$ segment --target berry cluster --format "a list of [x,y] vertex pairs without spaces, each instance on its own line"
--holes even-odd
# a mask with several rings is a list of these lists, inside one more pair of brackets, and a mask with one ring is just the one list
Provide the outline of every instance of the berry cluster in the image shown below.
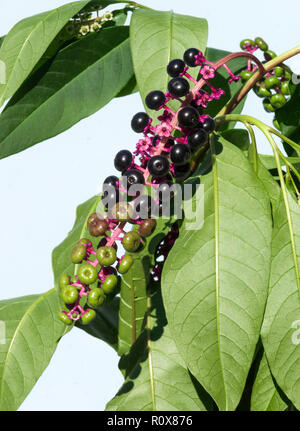
[[[253,89],[258,97],[264,98],[263,105],[267,112],[272,112],[284,106],[290,97],[289,84],[292,76],[292,72],[290,68],[284,64],[278,65],[280,66],[275,67],[258,82]],[[240,45],[243,50],[251,54],[260,49],[263,53],[265,59],[264,63],[273,59],[278,56],[274,52],[270,50],[266,42],[262,38],[258,37],[254,40],[248,39],[243,40]],[[241,77],[245,81],[249,80],[257,70],[257,65],[253,65],[249,59],[248,68],[241,73]]]
[[[103,237],[95,248],[89,239],[81,239],[72,252],[71,261],[80,266],[76,276],[62,275],[59,282],[62,298],[67,308],[59,314],[59,318],[67,324],[80,319],[83,324],[89,323],[96,315],[95,309],[118,294],[119,278],[118,274],[125,274],[133,264],[133,253],[143,250],[148,237],[154,233],[156,226],[156,218],[162,216],[163,210],[161,195],[175,182],[181,182],[187,178],[191,171],[191,161],[198,156],[199,152],[208,148],[208,137],[216,128],[214,119],[204,113],[210,102],[221,97],[225,92],[221,89],[215,89],[211,82],[218,68],[224,67],[229,74],[229,82],[238,81],[226,63],[233,58],[229,56],[215,64],[208,61],[198,49],[190,48],[184,54],[183,59],[173,59],[167,66],[167,72],[171,78],[168,85],[168,93],[158,90],[150,91],[145,100],[146,105],[150,110],[162,111],[158,117],[159,123],[155,126],[147,113],[139,112],[132,118],[131,126],[134,131],[143,135],[136,145],[136,150],[132,153],[127,150],[120,150],[114,158],[115,169],[122,174],[122,178],[112,175],[105,179],[101,201],[105,210],[103,214],[97,212],[90,215],[87,224],[89,233],[93,238]],[[154,266],[152,274],[155,279],[160,279],[162,266],[179,233],[177,224],[175,224],[158,248],[155,256],[163,259]],[[131,186],[137,186],[156,191],[154,200],[147,192],[130,193]],[[117,241],[122,243],[124,249],[131,254],[117,258]],[[188,72],[189,68],[199,67],[200,80],[196,81]],[[179,108],[175,113],[168,105],[168,101],[177,101]],[[134,226],[132,231],[126,232],[125,228],[127,221]],[[141,212],[147,216],[141,218]],[[205,86],[206,92],[201,88]]]

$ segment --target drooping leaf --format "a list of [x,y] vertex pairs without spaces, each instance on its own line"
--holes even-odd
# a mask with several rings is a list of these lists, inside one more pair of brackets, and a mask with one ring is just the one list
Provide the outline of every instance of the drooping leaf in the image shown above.
[[106,407],[107,411],[139,411],[143,410],[154,411],[174,411],[207,410],[204,405],[192,382],[191,377],[182,359],[178,353],[176,346],[169,332],[164,312],[160,293],[158,286],[152,296],[152,305],[147,315],[147,327],[135,344],[129,354],[120,360],[120,368],[125,370],[127,377],[124,384],[118,393]]
[[25,19],[16,24],[7,35],[0,49],[0,60],[4,62],[6,66],[6,84],[0,85],[0,107],[5,100],[12,96],[15,92],[29,75],[44,53],[50,44],[69,20],[71,18],[86,6],[90,2],[86,0],[83,1],[75,1],[62,6],[53,10],[42,13]]
[[0,321],[5,323],[5,344],[0,344],[0,411],[6,411],[17,410],[49,363],[60,339],[69,329],[57,319],[57,314],[60,310],[61,305],[56,290],[53,289],[41,295],[34,295],[13,299],[0,301]]
[[262,330],[262,338],[268,362],[272,373],[279,386],[298,409],[300,408],[300,379],[299,374],[300,352],[299,346],[300,342],[299,332],[300,300],[299,296],[300,282],[300,207],[287,192],[286,199],[281,198],[276,210],[273,215],[274,221],[274,227],[272,245],[272,259],[270,281],[270,293],[268,298]]
[[128,82],[125,86],[116,96],[117,97],[122,97],[133,94],[139,91],[137,85],[135,76],[133,76]]
[[223,132],[222,135],[225,139],[240,149],[244,151],[247,151],[249,147],[250,143],[249,139],[249,135],[247,131],[243,129],[231,129]]
[[118,353],[121,355],[128,353],[131,347],[140,335],[144,327],[147,307],[147,287],[149,282],[150,270],[154,264],[154,255],[156,248],[170,228],[172,222],[161,219],[158,219],[156,229],[152,235],[147,240],[146,247],[138,253],[131,255],[134,259],[134,263],[132,267],[127,273],[122,276],[120,298],[119,325],[119,344]]
[[40,77],[40,71],[30,79],[30,83],[25,83],[27,92],[21,90],[12,98],[0,116],[0,159],[23,150],[35,144],[58,134],[67,129],[82,119],[94,113],[105,105],[121,91],[133,75],[127,27],[110,27],[98,33],[94,33],[63,49],[48,66],[44,66],[44,73]]
[[264,354],[261,360],[256,378],[253,387],[251,398],[251,411],[284,411],[287,407],[286,403],[281,398],[273,380],[268,364],[265,354]]
[[234,410],[240,400],[259,336],[268,289],[272,220],[269,200],[263,186],[256,176],[252,167],[242,152],[221,137],[217,146],[218,154],[213,160],[213,170],[200,178],[204,188],[204,225],[193,231],[184,229],[187,222],[183,222],[179,237],[170,253],[163,271],[162,289],[168,322],[179,351],[192,373],[214,399],[221,410]]
[[[171,59],[178,58],[182,58],[184,51],[191,47],[195,47],[205,52],[208,34],[208,25],[205,19],[176,14],[172,11],[166,12],[140,9],[134,11],[131,22],[130,31],[131,48],[135,73],[139,89],[143,102],[147,94],[151,91],[155,89],[167,91],[168,82],[170,78],[167,74],[166,69],[167,65]],[[196,70],[191,70],[191,74],[196,78]],[[150,115],[153,115],[153,111],[149,111]]]
[[[216,73],[215,78],[211,82],[213,86],[217,89],[221,88],[225,91],[225,95],[221,96],[220,100],[215,100],[209,103],[206,113],[214,118],[218,113],[233,96],[241,89],[243,85],[241,81],[229,84],[228,80],[230,76],[223,66]],[[217,62],[229,54],[230,52],[213,48],[207,48],[206,52],[206,56],[208,60],[215,63]],[[229,63],[230,68],[234,74],[238,75],[245,67],[247,63],[246,62],[245,58],[236,58]],[[233,112],[236,114],[240,114],[242,112],[246,99],[245,97],[242,102],[237,106]],[[221,129],[233,128],[235,122],[229,122]]]

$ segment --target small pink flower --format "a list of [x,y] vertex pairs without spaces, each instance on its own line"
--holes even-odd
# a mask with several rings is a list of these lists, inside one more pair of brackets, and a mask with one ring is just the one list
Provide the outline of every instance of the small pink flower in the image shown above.
[[233,74],[229,80],[229,84],[231,84],[233,82],[238,82],[241,78],[241,76],[239,75],[236,76],[234,75]]
[[200,70],[200,72],[205,80],[213,79],[215,75],[215,69],[207,65]]
[[195,57],[195,65],[199,65],[200,67],[204,62],[205,64],[206,59],[202,52],[200,50],[199,52]]
[[172,126],[168,123],[163,121],[160,125],[156,126],[156,132],[159,136],[164,137],[169,137],[171,134],[172,130]]
[[171,112],[167,111],[169,110],[164,110],[163,114],[159,116],[158,115],[158,120],[164,122],[171,122],[173,117],[171,113]]

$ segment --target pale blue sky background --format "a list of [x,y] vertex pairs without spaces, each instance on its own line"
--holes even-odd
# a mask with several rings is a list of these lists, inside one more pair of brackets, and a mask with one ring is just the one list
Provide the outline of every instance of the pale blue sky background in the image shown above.
[[[117,151],[124,148],[133,149],[136,141],[136,136],[130,129],[130,121],[133,114],[143,108],[138,94],[126,98],[115,100],[102,110],[60,135],[9,158],[0,161],[1,208],[0,215],[0,237],[1,241],[0,258],[1,299],[43,292],[53,287],[53,279],[51,267],[51,253],[53,248],[64,239],[73,224],[76,206],[97,193],[104,178],[114,171],[112,159]],[[113,350],[105,344],[75,328],[70,334],[63,338],[49,366],[21,407],[21,410],[104,410],[106,404],[114,395],[122,383],[122,377],[117,367],[118,359]],[[207,18],[210,26],[209,46],[232,51],[239,51],[239,41],[246,37],[262,36],[270,43],[270,47],[279,54],[299,44],[299,21],[300,9],[299,0],[292,0],[285,4],[278,0],[269,1],[249,0],[249,9],[238,5],[243,2],[216,0],[197,1],[193,0],[140,0],[144,5],[163,10],[172,9],[176,12]],[[0,35],[6,34],[17,21],[28,16],[63,5],[67,1],[59,0],[45,0],[41,2],[34,0],[16,0],[12,3],[0,0]],[[250,115],[259,116],[264,122],[270,122],[272,118],[264,112],[256,97],[251,94],[244,110]],[[288,62],[296,73],[300,74],[300,58]],[[91,172],[83,183],[81,175],[75,174],[83,167]],[[259,143],[261,152],[270,153],[269,148],[263,143]],[[99,365],[91,377],[90,363]],[[112,123],[117,117],[118,128]],[[21,250],[22,260],[16,258]]]

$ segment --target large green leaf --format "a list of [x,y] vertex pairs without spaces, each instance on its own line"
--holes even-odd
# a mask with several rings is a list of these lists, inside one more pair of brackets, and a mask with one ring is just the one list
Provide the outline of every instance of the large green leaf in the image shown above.
[[[131,46],[134,68],[140,93],[143,101],[148,92],[155,89],[166,91],[169,79],[166,70],[167,65],[170,60],[176,58],[182,58],[184,51],[191,47],[195,47],[205,52],[208,34],[208,25],[205,19],[176,14],[171,11],[167,12],[141,9],[134,11],[130,27],[130,36]],[[195,77],[196,69],[190,73]],[[153,111],[149,111],[150,115],[153,115]]]
[[68,21],[88,4],[90,0],[75,1],[62,6],[53,10],[42,13],[25,19],[16,24],[7,35],[0,49],[0,60],[4,62],[6,66],[6,84],[0,85],[0,107],[7,98],[11,97],[29,75],[48,47],[53,40]]
[[259,336],[268,289],[272,223],[269,199],[263,187],[243,153],[233,145],[221,138],[217,148],[219,154],[213,158],[213,170],[200,178],[204,188],[204,225],[193,231],[185,229],[186,221],[182,226],[179,238],[171,251],[164,268],[162,281],[163,297],[170,329],[179,350],[190,370],[216,402],[221,410],[234,410],[240,400]]
[[157,225],[155,232],[147,239],[146,247],[140,252],[132,255],[134,259],[134,263],[130,271],[122,276],[120,298],[119,325],[119,347],[118,351],[120,355],[128,353],[128,352],[143,330],[145,321],[145,315],[147,308],[147,287],[150,275],[150,269],[154,264],[154,255],[156,248],[169,230],[171,225],[170,221],[159,219]]
[[274,225],[272,248],[272,260],[270,282],[270,293],[268,299],[262,331],[262,338],[266,354],[271,371],[280,387],[297,408],[300,409],[300,377],[299,373],[300,355],[299,321],[300,311],[300,300],[299,296],[300,282],[300,207],[287,192],[285,200],[281,197],[277,210],[273,213]]
[[207,410],[199,398],[189,373],[182,359],[178,353],[175,343],[170,335],[164,313],[160,292],[156,290],[152,297],[152,308],[147,317],[147,327],[133,347],[129,355],[120,361],[120,368],[125,369],[127,377],[125,383],[112,401],[105,408],[110,411],[138,411],[142,410],[155,411],[174,411]]
[[268,364],[265,354],[264,354],[261,359],[258,371],[253,387],[251,398],[251,411],[284,411],[287,407],[286,403],[281,398],[273,380]]
[[276,118],[279,123],[282,133],[286,136],[299,143],[300,141],[300,85],[296,85],[298,86],[293,86],[293,93],[291,98],[285,106],[280,109],[276,111]]
[[5,344],[0,344],[0,411],[17,410],[20,405],[34,386],[40,376],[48,365],[60,339],[67,332],[66,326],[56,318],[61,306],[56,290],[53,289],[42,295],[34,295],[13,299],[0,301],[0,321],[5,323]]
[[29,83],[24,84],[28,90],[24,92],[21,88],[10,101],[0,117],[0,159],[23,150],[41,141],[56,135],[67,129],[80,120],[92,114],[104,106],[123,89],[133,74],[128,35],[128,27],[110,27],[98,33],[93,33],[60,51],[51,63],[44,66],[44,72],[41,77],[41,71],[31,78]]

